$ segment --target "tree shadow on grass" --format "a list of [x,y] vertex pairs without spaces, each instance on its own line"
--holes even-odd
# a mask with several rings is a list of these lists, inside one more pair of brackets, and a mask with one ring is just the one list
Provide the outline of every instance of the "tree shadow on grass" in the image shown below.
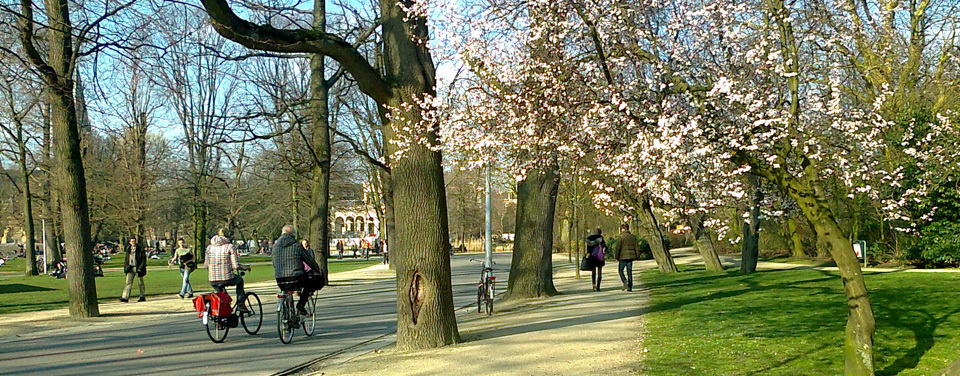
[[[493,329],[465,335],[464,339],[466,342],[541,331],[605,321],[638,316],[648,313],[673,310],[688,305],[738,296],[747,293],[758,291],[759,286],[751,285],[749,287],[715,292],[700,296],[688,298],[679,298],[664,302],[654,304],[647,308],[641,308],[627,309],[616,312],[583,315],[538,323],[518,325]],[[835,276],[811,279],[789,283],[783,283],[762,287],[769,288],[792,288],[793,284],[816,282],[835,279]],[[567,297],[583,294],[596,294],[590,290],[581,292],[568,292]],[[720,275],[710,279],[724,276]]]
[[918,366],[922,357],[936,344],[935,333],[940,324],[947,321],[953,315],[960,312],[960,307],[937,316],[925,310],[915,309],[887,309],[881,310],[889,315],[889,319],[885,318],[878,320],[890,326],[898,328],[904,328],[914,333],[915,345],[898,358],[890,365],[878,371],[877,375],[896,375],[906,370],[913,369]]
[[50,288],[37,286],[17,283],[12,284],[6,284],[0,285],[0,294],[31,292],[52,291],[56,289]]

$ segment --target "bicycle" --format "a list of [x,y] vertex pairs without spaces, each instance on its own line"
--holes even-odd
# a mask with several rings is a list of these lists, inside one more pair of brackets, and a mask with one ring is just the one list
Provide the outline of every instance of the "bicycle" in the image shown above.
[[[262,305],[259,296],[253,292],[247,292],[244,305],[247,307],[247,312],[239,313],[237,310],[239,299],[234,300],[230,314],[225,316],[215,316],[209,299],[204,299],[205,294],[198,297],[198,299],[203,299],[204,305],[204,310],[201,314],[201,321],[206,328],[207,333],[210,339],[215,343],[223,343],[230,329],[242,325],[245,331],[250,335],[254,335],[258,333],[262,325]],[[245,274],[241,272],[241,276]]]
[[277,312],[278,312],[277,319],[278,332],[280,339],[283,344],[288,344],[292,342],[294,331],[298,328],[303,328],[306,336],[311,336],[315,333],[316,321],[316,306],[318,291],[315,291],[307,302],[306,307],[307,315],[302,315],[297,312],[294,301],[294,294],[300,295],[300,290],[284,290],[282,293],[277,295],[278,299]]
[[[478,313],[483,313],[484,307],[486,310],[486,315],[493,315],[493,302],[495,294],[495,287],[496,277],[493,276],[493,270],[491,266],[483,265],[480,278],[478,285],[477,300]],[[482,260],[470,259],[471,262],[483,262]],[[492,265],[496,263],[491,260]]]

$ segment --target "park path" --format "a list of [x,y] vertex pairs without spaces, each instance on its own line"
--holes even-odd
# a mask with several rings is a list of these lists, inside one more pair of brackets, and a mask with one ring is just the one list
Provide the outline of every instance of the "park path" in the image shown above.
[[[636,375],[643,354],[642,339],[642,318],[646,305],[646,293],[637,279],[634,292],[621,292],[616,261],[608,262],[604,270],[604,286],[601,292],[592,292],[589,272],[582,272],[579,280],[573,267],[564,255],[555,255],[555,284],[561,295],[544,299],[504,302],[497,299],[494,316],[479,315],[475,306],[458,312],[458,325],[463,342],[453,346],[423,351],[399,352],[394,350],[391,342],[365,348],[354,356],[342,356],[315,364],[304,373],[329,376],[346,375]],[[633,273],[656,266],[652,262],[640,261]]]
[[[318,314],[317,336],[306,337],[298,330],[291,345],[282,345],[277,338],[275,305],[277,288],[273,283],[250,284],[248,290],[257,292],[263,301],[264,315],[263,327],[257,335],[249,336],[239,328],[231,330],[224,344],[214,344],[208,338],[189,300],[174,298],[154,299],[141,303],[106,303],[101,305],[102,317],[82,321],[67,319],[65,309],[25,314],[0,315],[0,328],[7,334],[0,334],[0,375],[169,375],[220,374],[271,375],[306,362],[348,354],[353,350],[377,343],[395,332],[396,306],[395,274],[384,266],[375,266],[367,269],[331,274],[331,285],[321,291]],[[470,255],[459,255],[452,258],[452,275],[455,305],[462,308],[475,299],[476,279],[479,274],[478,264],[469,262]],[[509,268],[511,254],[497,253],[494,258],[505,270]]]

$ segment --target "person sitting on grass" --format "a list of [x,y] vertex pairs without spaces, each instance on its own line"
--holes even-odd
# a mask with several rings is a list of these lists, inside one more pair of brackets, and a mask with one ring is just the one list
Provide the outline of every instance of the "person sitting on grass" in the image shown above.
[[239,272],[243,270],[250,270],[250,267],[239,263],[239,256],[233,245],[232,241],[229,238],[230,233],[227,229],[221,228],[216,236],[211,239],[211,243],[207,248],[205,261],[208,271],[208,279],[215,292],[219,293],[224,291],[227,286],[236,286],[236,293],[238,301],[237,308],[238,312],[249,312],[244,303],[246,298],[243,279]]
[[272,261],[275,271],[275,278],[279,287],[284,291],[294,291],[302,289],[300,299],[297,305],[298,313],[302,315],[308,314],[305,307],[312,293],[323,287],[323,278],[311,278],[305,270],[305,264],[312,270],[318,272],[322,271],[313,256],[295,238],[296,234],[293,226],[287,225],[282,227],[282,234],[272,246]]

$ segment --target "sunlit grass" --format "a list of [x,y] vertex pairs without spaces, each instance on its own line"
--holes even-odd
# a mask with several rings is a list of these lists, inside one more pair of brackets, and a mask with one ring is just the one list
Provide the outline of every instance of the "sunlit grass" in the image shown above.
[[[643,345],[647,350],[644,366],[648,375],[842,375],[843,331],[847,313],[841,281],[836,273],[806,270],[763,272],[745,276],[733,272],[720,274],[688,270],[674,275],[666,275],[651,271],[641,274],[645,284],[650,290],[650,311],[644,315],[646,338]],[[875,343],[876,370],[878,375],[933,375],[960,355],[960,273],[901,273],[867,274],[866,279],[877,320]]]

